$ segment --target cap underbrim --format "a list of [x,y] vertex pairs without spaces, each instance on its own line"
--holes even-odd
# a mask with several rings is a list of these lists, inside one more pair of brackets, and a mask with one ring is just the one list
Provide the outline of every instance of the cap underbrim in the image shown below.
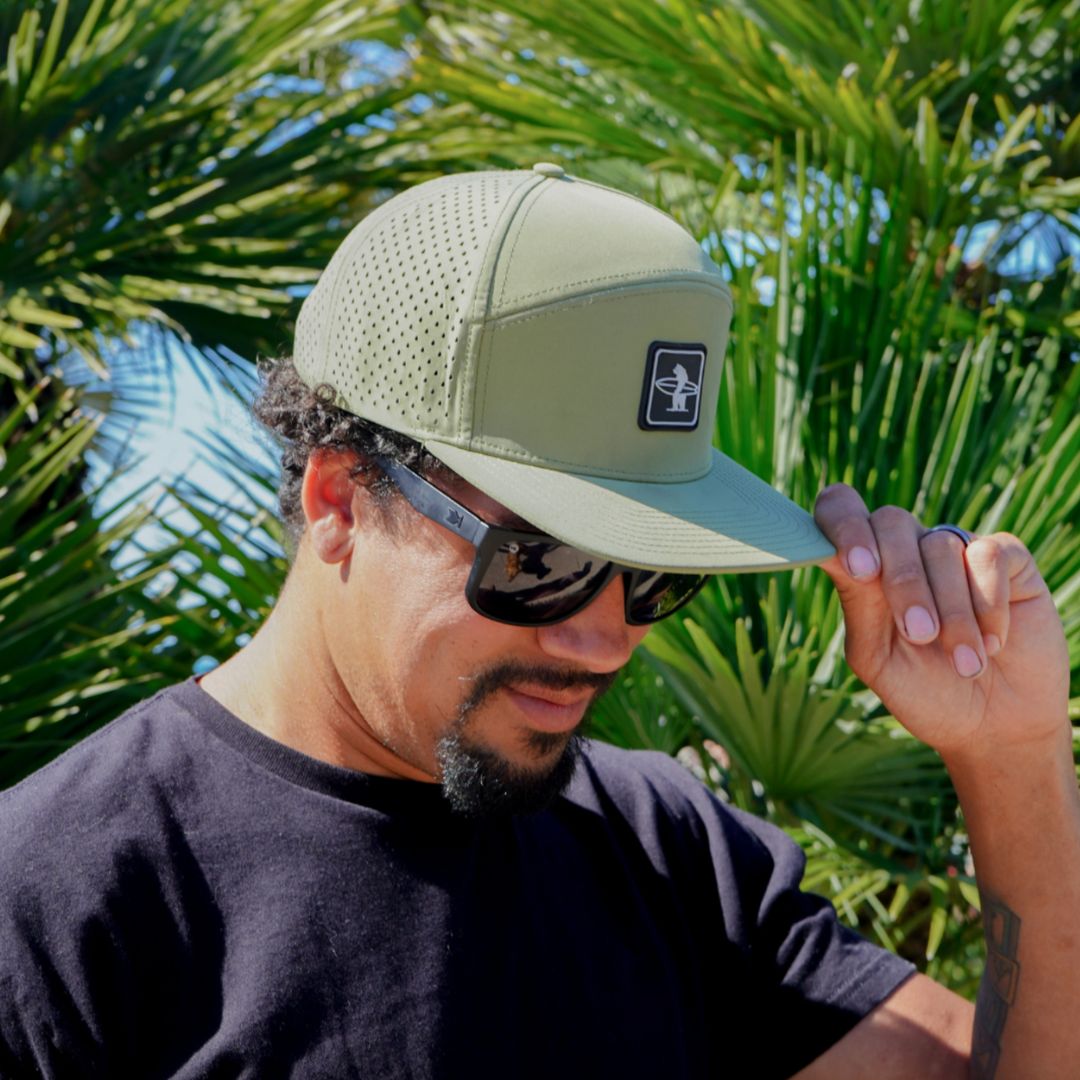
[[810,514],[715,448],[710,471],[694,481],[670,483],[623,481],[568,473],[479,453],[432,440],[425,448],[461,477],[539,529],[595,556],[636,567],[695,573],[739,572],[784,569],[821,562],[836,553],[832,544],[821,533]]

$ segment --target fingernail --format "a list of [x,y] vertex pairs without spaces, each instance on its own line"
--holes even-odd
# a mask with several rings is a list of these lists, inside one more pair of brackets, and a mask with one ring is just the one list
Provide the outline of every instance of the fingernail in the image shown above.
[[966,678],[975,677],[982,669],[982,663],[976,652],[967,645],[958,645],[953,654],[954,665],[959,675]]
[[1001,651],[1002,646],[999,636],[992,634],[983,635],[984,645],[988,657],[992,657]]
[[848,564],[851,575],[855,577],[866,577],[876,573],[878,566],[877,561],[872,552],[864,547],[856,545],[848,554]]
[[921,606],[913,606],[906,612],[904,621],[907,634],[912,639],[919,640],[932,637],[935,631],[933,619],[928,610]]

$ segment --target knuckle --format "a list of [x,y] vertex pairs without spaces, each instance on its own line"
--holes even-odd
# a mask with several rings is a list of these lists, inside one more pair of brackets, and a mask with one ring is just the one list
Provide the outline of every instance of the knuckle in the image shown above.
[[921,587],[927,582],[922,564],[904,561],[885,569],[882,580],[885,586],[892,589],[904,589],[916,586]]
[[830,510],[834,507],[841,507],[848,501],[854,490],[847,484],[838,482],[826,486],[819,494],[816,501],[816,509],[825,508]]
[[978,568],[995,569],[1003,565],[1005,558],[1005,553],[1000,543],[993,538],[982,538],[972,542],[968,549],[968,562]]
[[972,621],[972,615],[971,610],[953,607],[947,607],[943,608],[939,606],[938,613],[943,632],[955,632],[959,630],[970,631],[974,629]]
[[874,547],[872,532],[863,523],[852,521],[841,525],[836,530],[835,540],[840,548],[849,549],[855,546]]
[[900,507],[892,505],[886,505],[875,510],[871,516],[875,527],[882,527],[888,531],[909,526],[914,519],[910,512]]

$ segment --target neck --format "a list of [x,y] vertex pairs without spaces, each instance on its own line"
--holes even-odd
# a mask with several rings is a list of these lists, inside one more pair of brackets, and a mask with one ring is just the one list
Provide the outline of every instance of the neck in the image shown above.
[[313,591],[296,582],[296,588],[285,588],[270,615],[247,646],[198,680],[200,687],[232,713],[263,734],[302,753],[337,766],[372,774],[434,783],[435,778],[400,758],[370,728],[352,692],[341,676],[326,645],[320,604],[311,602]]

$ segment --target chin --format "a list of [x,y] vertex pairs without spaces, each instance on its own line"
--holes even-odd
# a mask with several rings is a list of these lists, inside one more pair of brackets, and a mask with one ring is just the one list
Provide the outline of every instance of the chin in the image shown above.
[[525,738],[532,761],[545,760],[545,764],[526,766],[510,760],[500,752],[473,742],[456,733],[441,739],[436,749],[436,758],[441,768],[441,781],[444,794],[456,813],[473,818],[502,817],[515,814],[536,813],[548,808],[565,789],[574,774],[581,751],[582,739],[576,732],[557,734],[530,731]]

